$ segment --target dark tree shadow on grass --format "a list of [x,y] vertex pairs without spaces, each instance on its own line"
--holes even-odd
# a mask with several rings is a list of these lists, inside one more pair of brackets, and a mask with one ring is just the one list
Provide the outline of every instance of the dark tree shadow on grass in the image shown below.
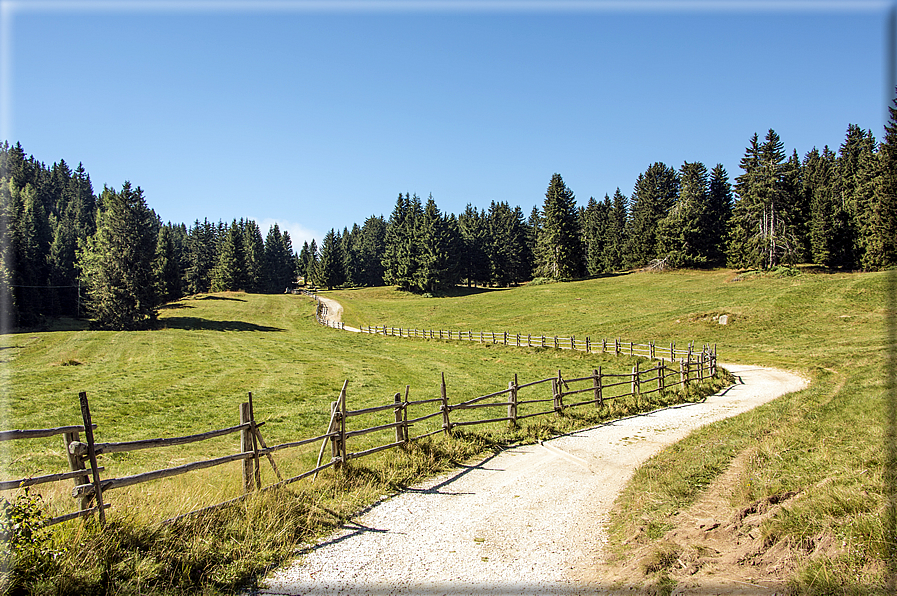
[[259,325],[242,321],[221,321],[211,320],[195,317],[167,317],[158,321],[158,328],[165,329],[199,330],[222,331],[241,331],[282,332],[286,329]]
[[233,297],[223,296],[208,295],[200,298],[195,298],[198,300],[214,300],[229,301],[246,302],[245,299]]

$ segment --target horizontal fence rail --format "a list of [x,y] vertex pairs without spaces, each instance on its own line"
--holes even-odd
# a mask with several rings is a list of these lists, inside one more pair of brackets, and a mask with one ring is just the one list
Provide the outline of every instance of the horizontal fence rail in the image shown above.
[[[666,359],[676,361],[689,358],[693,359],[701,352],[716,354],[716,346],[703,345],[698,352],[692,342],[685,348],[678,347],[672,342],[669,347],[659,346],[654,342],[642,344],[614,339],[593,340],[588,336],[584,338],[540,335],[487,331],[477,332],[469,331],[418,329],[379,325],[374,326],[369,325],[360,327],[362,333],[404,338],[453,340],[521,347],[554,348],[593,353],[606,353],[647,358],[653,360]],[[344,324],[321,319],[322,324],[337,328],[344,328]]]

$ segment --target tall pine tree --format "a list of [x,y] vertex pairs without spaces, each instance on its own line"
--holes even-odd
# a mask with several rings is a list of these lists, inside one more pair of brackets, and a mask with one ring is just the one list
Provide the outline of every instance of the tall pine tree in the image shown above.
[[80,246],[78,263],[87,291],[87,309],[92,316],[94,325],[102,329],[127,330],[147,328],[153,324],[157,317],[158,298],[154,281],[153,264],[157,243],[156,216],[147,206],[141,188],[132,188],[129,182],[125,182],[120,193],[107,188],[102,195],[104,208],[98,219],[96,233]]
[[539,275],[557,280],[567,280],[581,277],[585,271],[582,245],[579,231],[574,194],[565,184],[560,174],[555,173],[552,177],[545,195],[537,241]]

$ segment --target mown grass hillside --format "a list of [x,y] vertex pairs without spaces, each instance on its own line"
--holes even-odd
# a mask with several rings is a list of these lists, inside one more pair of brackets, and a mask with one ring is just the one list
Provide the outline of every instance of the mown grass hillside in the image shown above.
[[[722,270],[709,272],[637,273],[571,283],[527,286],[506,290],[477,291],[447,298],[425,299],[381,288],[334,293],[353,323],[506,330],[515,332],[557,334],[665,342],[689,340],[717,345],[721,361],[776,366],[794,370],[812,379],[811,386],[737,418],[710,426],[657,456],[639,471],[619,502],[612,531],[621,558],[636,545],[620,546],[623,541],[640,532],[643,540],[658,540],[671,525],[672,516],[693,502],[740,452],[748,462],[730,496],[732,511],[793,492],[802,495],[787,511],[765,522],[761,528],[767,548],[778,544],[789,547],[799,561],[791,586],[810,593],[848,593],[885,590],[889,552],[894,553],[894,527],[887,524],[885,479],[886,295],[889,273],[833,274],[785,269],[763,275]],[[727,325],[719,325],[719,315],[727,315]]]
[[[8,371],[2,385],[6,428],[44,428],[81,423],[78,392],[87,392],[99,442],[110,442],[192,434],[239,424],[238,406],[252,391],[257,419],[267,421],[263,431],[267,443],[273,445],[325,433],[330,417],[330,402],[336,399],[344,380],[348,380],[349,409],[392,403],[392,395],[411,385],[411,400],[439,396],[440,373],[444,373],[452,402],[506,388],[515,371],[523,382],[553,376],[560,367],[568,377],[585,375],[601,364],[610,371],[627,371],[628,359],[571,354],[563,351],[507,348],[455,342],[399,340],[344,332],[319,326],[314,318],[314,300],[302,296],[229,293],[188,298],[168,305],[161,311],[158,330],[135,332],[92,331],[85,328],[12,334],[2,338]],[[107,476],[128,474],[236,452],[240,440],[233,436],[176,447],[120,453],[103,458]],[[31,475],[56,471],[65,460],[59,436],[51,439],[9,442],[8,474]],[[285,472],[311,468],[318,448],[312,445],[286,455]],[[213,482],[215,489],[206,499],[233,494],[239,490],[238,473],[229,471],[233,483]],[[181,507],[195,506],[200,499],[194,491],[186,491],[193,497]],[[361,437],[354,444],[363,446],[369,438]],[[208,476],[223,474],[217,469]]]
[[[271,445],[323,434],[343,381],[348,379],[348,403],[351,410],[390,403],[409,384],[411,400],[440,396],[440,374],[445,373],[450,403],[504,389],[516,373],[522,382],[554,376],[560,368],[566,377],[585,376],[600,365],[606,373],[629,372],[634,359],[537,348],[526,349],[434,340],[411,340],[350,333],[320,326],[314,319],[314,300],[303,296],[226,293],[187,298],[162,308],[157,330],[130,332],[91,331],[86,324],[65,320],[52,328],[2,336],[0,354],[5,359],[2,409],[5,428],[41,428],[80,423],[78,392],[87,392],[100,443],[192,434],[237,424],[239,404],[252,392],[265,440]],[[536,418],[515,431],[500,423],[476,427],[453,440],[437,435],[400,451],[387,451],[350,463],[351,474],[323,473],[315,483],[306,480],[213,513],[159,525],[161,520],[241,494],[240,462],[107,492],[109,526],[103,531],[93,521],[64,523],[19,551],[19,565],[0,573],[0,592],[41,594],[157,594],[228,593],[245,586],[271,566],[287,560],[299,546],[385,494],[507,442],[545,438],[550,434],[685,398],[672,393],[647,400],[622,400],[602,409]],[[104,478],[118,477],[238,452],[239,436],[232,435],[200,443],[99,456]],[[61,437],[2,443],[5,479],[64,471],[67,465]],[[288,478],[313,467],[320,445],[312,444],[275,453],[281,473]],[[75,510],[70,480],[36,489],[53,515]],[[394,441],[390,430],[350,439],[350,452]],[[386,423],[393,412],[351,419],[361,427]],[[415,426],[412,436],[440,428],[441,416]],[[277,480],[266,461],[262,460],[262,482],[267,485]],[[468,410],[452,417],[475,416],[478,410]]]
[[[812,379],[811,387],[730,421],[713,425],[656,457],[638,473],[620,502],[613,529],[616,545],[642,525],[649,541],[663,535],[674,512],[688,506],[739,453],[752,456],[731,502],[732,510],[771,495],[800,490],[805,496],[788,514],[771,520],[762,528],[771,543],[789,544],[808,555],[793,585],[808,592],[862,591],[883,585],[888,534],[884,522],[883,457],[885,274],[794,274],[738,275],[730,271],[621,275],[585,281],[494,290],[458,290],[456,295],[429,299],[383,288],[327,292],[343,304],[347,324],[495,331],[675,343],[717,344],[721,360],[792,368]],[[413,397],[438,396],[439,372],[445,372],[452,400],[502,389],[515,371],[523,381],[552,375],[559,368],[585,374],[597,365],[628,370],[630,361],[551,350],[506,348],[466,342],[408,340],[347,333],[317,326],[311,299],[295,296],[257,296],[240,293],[192,297],[162,309],[160,330],[126,333],[90,331],[80,326],[2,336],[4,415],[8,427],[40,427],[79,422],[77,391],[87,391],[101,442],[184,434],[235,424],[238,404],[252,391],[268,444],[321,433],[343,380],[348,379],[351,406],[382,404],[410,383]],[[90,551],[91,561],[57,569],[49,581],[59,593],[101,593],[113,585],[118,593],[189,593],[232,589],[288,555],[298,542],[331,525],[383,493],[485,448],[489,440],[433,442],[411,450],[407,457],[361,462],[354,477],[324,475],[316,485],[297,486],[281,498],[259,501],[217,516],[175,526],[157,526],[140,516],[147,497],[154,503],[149,518],[156,519],[239,492],[238,468],[192,474],[150,485],[141,493],[109,493],[119,512],[110,534],[87,527],[63,531],[53,546],[80,545],[59,559],[70,563]],[[220,442],[110,456],[102,463],[115,473],[135,471],[236,451],[235,443]],[[9,474],[35,474],[63,458],[60,440],[27,447],[6,444]],[[277,459],[287,472],[309,466],[318,453],[314,446]],[[811,558],[810,545],[822,534],[834,537],[846,547]]]

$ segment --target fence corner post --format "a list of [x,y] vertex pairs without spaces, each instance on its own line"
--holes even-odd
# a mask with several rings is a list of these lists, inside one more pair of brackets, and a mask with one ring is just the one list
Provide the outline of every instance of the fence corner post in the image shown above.
[[516,427],[517,423],[517,386],[518,380],[516,372],[513,380],[509,382],[509,398],[508,409],[509,427]]
[[102,492],[102,488],[100,480],[95,448],[95,442],[93,432],[93,424],[86,392],[79,392],[79,398],[84,426],[85,434],[88,446],[88,454],[91,466],[94,489],[94,495],[96,499],[98,512],[101,525],[105,526],[106,522]]
[[340,393],[339,400],[340,416],[339,414],[340,424],[340,460],[343,466],[345,466],[347,461],[346,429],[347,409],[347,391],[348,379],[346,379]]
[[[246,425],[240,430],[241,444],[241,453],[254,453],[253,447],[250,406],[248,402],[240,403],[239,409],[240,417],[240,425]],[[252,491],[254,486],[253,480],[254,474],[254,467],[253,458],[245,457],[242,461],[242,476],[243,492],[248,493]]]
[[394,419],[396,424],[395,427],[395,443],[405,443],[408,438],[404,435],[404,431],[402,423],[403,421],[403,416],[402,412],[404,408],[403,407],[400,393],[396,392],[394,395]]
[[[84,465],[82,457],[74,454],[70,450],[70,444],[79,442],[80,436],[78,432],[67,432],[63,434],[63,441],[66,454],[69,462],[70,470],[74,472],[84,470],[86,475],[75,477],[73,480],[75,486],[77,486],[90,483],[90,479],[86,474],[86,469]],[[80,498],[80,509],[83,510],[89,509],[89,503],[91,496]]]
[[447,390],[445,380],[444,371],[441,375],[441,397],[442,403],[441,407],[443,416],[443,429],[446,436],[451,436],[451,427],[449,415],[449,408],[447,396]]

